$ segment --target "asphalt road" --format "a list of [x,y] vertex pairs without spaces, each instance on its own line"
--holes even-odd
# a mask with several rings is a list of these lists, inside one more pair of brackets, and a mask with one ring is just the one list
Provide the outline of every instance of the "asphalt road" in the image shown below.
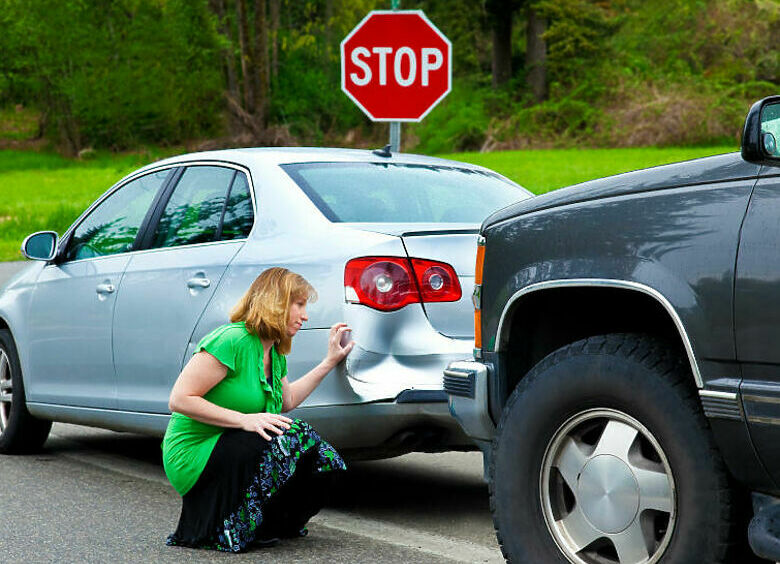
[[[351,463],[349,470],[334,491],[331,502],[311,521],[307,538],[285,541],[276,547],[234,555],[167,547],[163,540],[176,526],[181,500],[165,478],[160,458],[160,439],[57,423],[41,453],[29,456],[0,456],[0,560],[5,563],[70,562],[221,562],[232,561],[275,562],[503,562],[493,531],[480,453],[412,454],[389,460]],[[25,266],[24,262],[0,263],[0,286]]]
[[175,528],[181,500],[164,477],[158,439],[57,423],[42,452],[31,456],[0,456],[0,553],[4,562],[124,562],[213,561],[306,562],[503,562],[493,534],[488,505],[487,489],[481,478],[481,456],[477,453],[413,454],[390,460],[354,463],[333,492],[331,503],[309,523],[310,536],[237,556],[165,546],[164,539]]

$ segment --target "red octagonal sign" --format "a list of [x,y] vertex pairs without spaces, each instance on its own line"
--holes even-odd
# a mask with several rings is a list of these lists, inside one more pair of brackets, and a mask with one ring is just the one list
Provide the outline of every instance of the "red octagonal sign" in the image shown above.
[[420,10],[406,11],[374,11],[368,14],[341,43],[342,90],[374,121],[420,121],[451,89],[452,48],[450,42]]

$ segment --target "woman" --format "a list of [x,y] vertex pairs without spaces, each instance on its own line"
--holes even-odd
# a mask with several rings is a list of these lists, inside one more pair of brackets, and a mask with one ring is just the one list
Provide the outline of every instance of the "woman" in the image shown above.
[[280,415],[298,406],[339,362],[348,355],[355,343],[339,344],[347,326],[340,322],[330,329],[327,355],[316,368],[292,383],[287,380],[285,355],[290,351],[292,338],[307,319],[306,304],[317,295],[305,278],[280,267],[263,271],[230,313],[231,323],[215,329],[200,341],[195,353],[180,374],[172,390],[169,405],[173,413],[162,444],[165,473],[183,500],[178,528],[168,539],[166,544],[239,552],[253,544],[263,546],[276,543],[280,537],[305,536],[304,524],[319,510],[332,473],[347,468],[338,453],[305,422]]

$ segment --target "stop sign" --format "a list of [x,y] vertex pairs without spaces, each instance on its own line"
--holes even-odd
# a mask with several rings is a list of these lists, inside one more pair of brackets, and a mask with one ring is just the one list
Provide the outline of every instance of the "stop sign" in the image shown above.
[[368,14],[341,43],[342,90],[374,121],[420,121],[451,90],[451,43],[420,10],[403,11],[374,11]]

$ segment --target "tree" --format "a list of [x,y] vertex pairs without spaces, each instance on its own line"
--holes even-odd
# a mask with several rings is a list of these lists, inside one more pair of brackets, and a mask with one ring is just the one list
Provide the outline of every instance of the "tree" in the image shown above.
[[205,0],[159,0],[155,1],[121,0],[108,3],[98,0],[0,0],[0,13],[4,14],[3,30],[0,39],[3,54],[0,75],[13,77],[14,89],[3,93],[6,102],[18,98],[29,104],[37,105],[41,111],[41,129],[68,153],[77,154],[85,146],[95,145],[120,149],[144,142],[177,142],[188,138],[212,134],[221,126],[218,99],[220,78],[215,70],[217,38]]
[[531,5],[527,9],[527,20],[525,61],[527,81],[535,101],[540,102],[546,99],[547,93],[546,61],[547,51],[546,41],[544,37],[547,27],[547,19],[538,13],[535,6]]
[[493,43],[492,70],[492,82],[494,89],[503,86],[512,78],[512,59],[513,21],[517,12],[525,11],[525,31],[526,39],[525,64],[527,81],[534,100],[538,102],[543,101],[547,94],[546,63],[546,43],[544,35],[547,27],[547,20],[543,13],[538,12],[536,2],[525,0],[487,0],[486,5]]
[[508,82],[512,75],[512,22],[517,6],[517,0],[486,0],[486,11],[488,12],[492,38],[492,82],[494,89],[502,86]]

